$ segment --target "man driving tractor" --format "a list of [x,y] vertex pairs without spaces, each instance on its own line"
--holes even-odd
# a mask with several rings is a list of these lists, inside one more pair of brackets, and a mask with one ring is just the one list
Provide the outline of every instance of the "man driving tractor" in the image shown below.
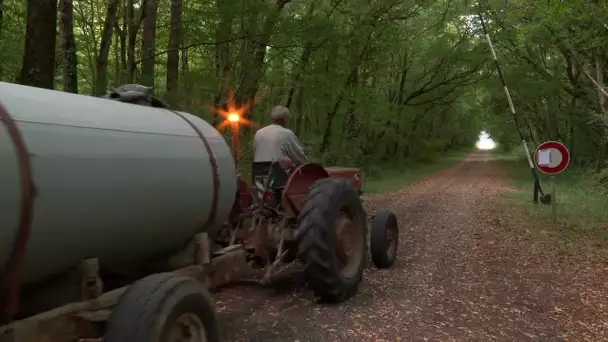
[[274,107],[271,113],[272,124],[262,128],[257,131],[254,137],[254,163],[273,162],[281,161],[284,157],[289,157],[295,166],[297,166],[308,163],[308,159],[298,138],[290,129],[286,128],[290,112],[288,108],[279,105]]

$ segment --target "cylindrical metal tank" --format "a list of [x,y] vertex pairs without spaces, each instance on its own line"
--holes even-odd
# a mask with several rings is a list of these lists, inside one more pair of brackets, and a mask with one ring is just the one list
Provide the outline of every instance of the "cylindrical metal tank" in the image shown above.
[[[25,256],[21,270],[21,283],[27,283],[39,281],[74,266],[86,257],[97,257],[106,265],[131,264],[170,253],[184,246],[196,233],[206,230],[213,235],[229,215],[236,193],[236,171],[230,149],[221,135],[207,122],[190,114],[78,95],[0,82],[0,101],[11,120],[0,120],[0,267],[4,267],[15,247],[16,239],[25,200],[20,183],[27,171],[19,161],[19,156],[29,160],[35,192],[32,218]],[[18,138],[26,143],[23,149],[9,130],[9,122],[18,128]]]

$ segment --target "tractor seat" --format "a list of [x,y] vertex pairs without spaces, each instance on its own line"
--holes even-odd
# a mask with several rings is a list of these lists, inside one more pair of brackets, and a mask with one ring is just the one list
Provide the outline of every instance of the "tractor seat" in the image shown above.
[[[288,174],[284,168],[277,162],[254,162],[252,165],[252,188],[254,195],[258,200],[262,200],[263,196],[266,196],[265,203],[274,207],[278,207],[281,202],[282,191],[286,184],[288,178]],[[264,194],[266,187],[268,187],[268,191]]]

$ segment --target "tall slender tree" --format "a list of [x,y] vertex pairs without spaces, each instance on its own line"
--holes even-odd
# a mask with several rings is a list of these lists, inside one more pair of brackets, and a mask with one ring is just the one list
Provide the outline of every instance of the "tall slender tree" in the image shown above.
[[167,102],[171,105],[177,105],[178,93],[179,63],[180,65],[179,56],[179,48],[181,41],[181,37],[182,25],[181,21],[182,11],[182,0],[171,0],[170,28],[168,48],[167,59],[166,87],[167,97]]
[[78,82],[77,67],[78,63],[77,58],[76,47],[73,24],[73,0],[60,0],[60,30],[61,52],[63,60],[63,88],[65,92],[78,93]]
[[145,17],[143,23],[142,41],[141,45],[142,53],[142,63],[140,79],[140,83],[146,86],[154,87],[156,56],[156,33],[158,5],[158,0],[147,0],[145,4]]
[[102,32],[99,51],[96,62],[96,81],[94,94],[98,96],[105,94],[107,90],[107,83],[108,79],[107,74],[109,53],[112,41],[113,31],[117,17],[118,9],[120,5],[120,0],[108,0],[106,15]]
[[55,61],[55,51],[57,28],[57,0],[28,0],[27,5],[27,20],[25,44],[23,59],[19,80],[21,84],[51,89],[54,89]]

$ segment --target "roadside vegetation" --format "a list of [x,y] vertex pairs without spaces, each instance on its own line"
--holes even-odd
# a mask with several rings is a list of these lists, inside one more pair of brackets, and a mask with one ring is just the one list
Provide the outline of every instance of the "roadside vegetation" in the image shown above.
[[[542,235],[546,248],[558,248],[561,252],[570,254],[581,249],[586,249],[586,253],[607,255],[606,245],[608,241],[608,212],[607,207],[608,199],[602,173],[583,167],[574,165],[555,177],[557,201],[557,224],[552,223],[551,205],[536,204],[532,202],[533,186],[531,172],[522,151],[508,153],[498,152],[494,159],[503,165],[508,175],[511,179],[512,190],[504,193],[502,199],[495,208],[495,214],[504,213],[506,217],[513,218],[512,222],[504,222],[505,226],[516,229],[519,234],[536,238]],[[551,193],[551,181],[549,176],[539,173],[544,193]]]
[[416,160],[406,160],[375,166],[370,166],[365,171],[364,189],[366,194],[371,195],[371,194],[386,193],[405,187],[434,173],[447,168],[458,162],[462,161],[473,149],[463,149],[458,151],[451,151],[424,161]]

